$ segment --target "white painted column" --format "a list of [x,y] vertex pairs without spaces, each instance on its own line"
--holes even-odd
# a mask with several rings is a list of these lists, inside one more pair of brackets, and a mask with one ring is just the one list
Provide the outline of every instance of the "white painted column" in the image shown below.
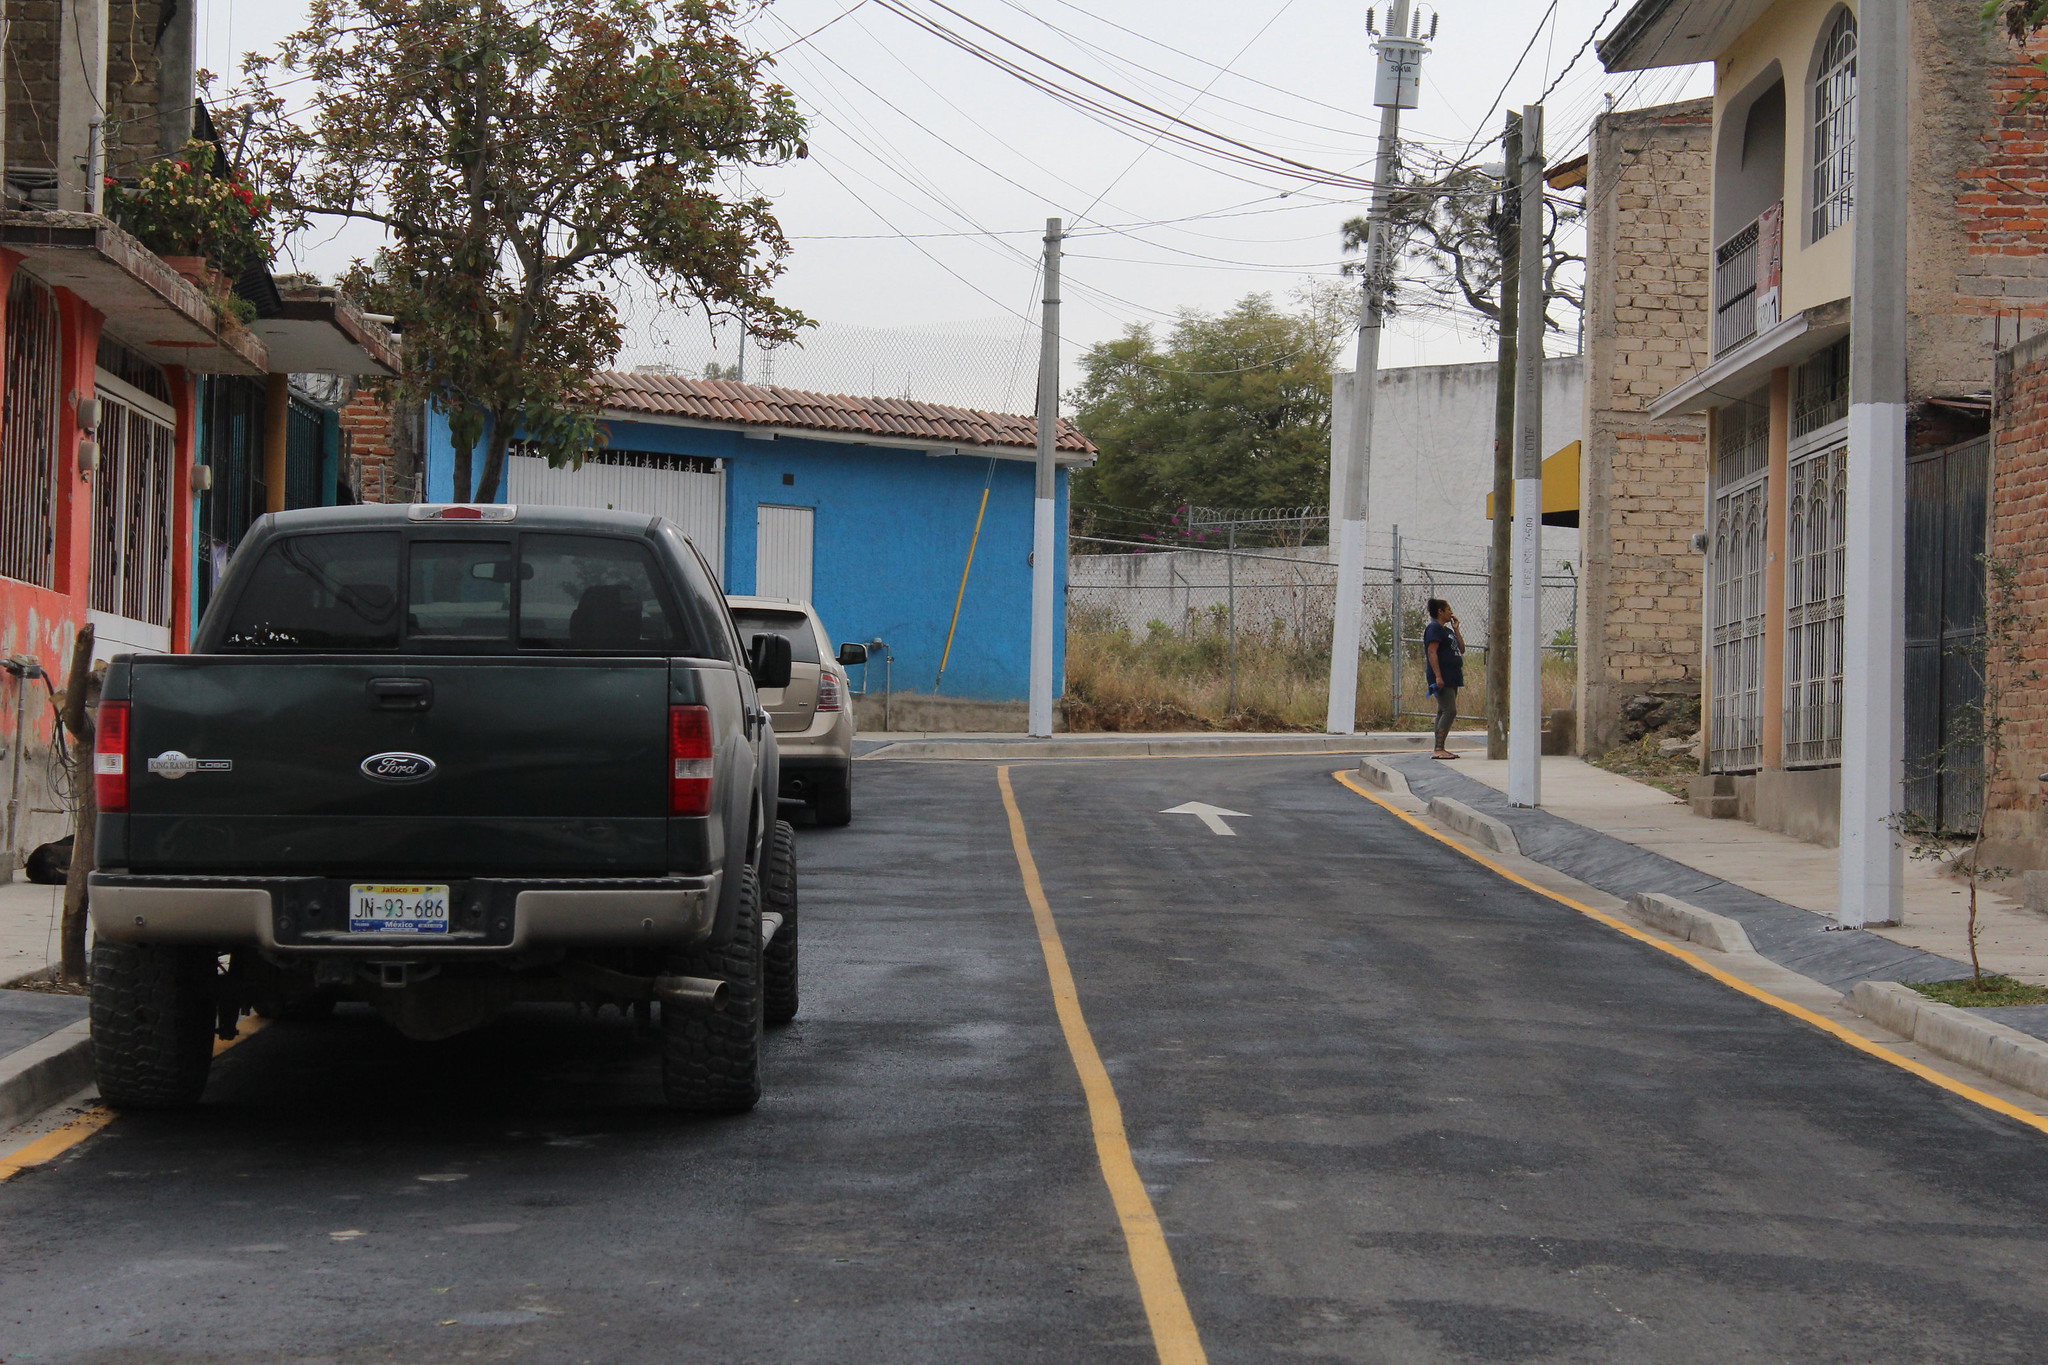
[[1546,301],[1543,130],[1543,108],[1525,106],[1522,117],[1522,159],[1517,171],[1521,195],[1517,370],[1515,394],[1515,491],[1511,580],[1511,639],[1508,753],[1508,795],[1512,805],[1530,807],[1540,805],[1542,713],[1540,599],[1542,538],[1541,529],[1542,398]]
[[1040,371],[1036,419],[1036,447],[1031,626],[1028,698],[1028,733],[1035,737],[1050,737],[1053,726],[1054,675],[1055,576],[1056,556],[1064,553],[1064,541],[1056,524],[1056,448],[1058,428],[1058,360],[1062,219],[1051,218],[1046,223]]
[[1905,532],[1908,15],[1905,0],[1866,0],[1859,13],[1847,476],[1846,490],[1839,922],[1847,927],[1898,922],[1903,912],[1904,854],[1891,822],[1904,807],[1904,618]]

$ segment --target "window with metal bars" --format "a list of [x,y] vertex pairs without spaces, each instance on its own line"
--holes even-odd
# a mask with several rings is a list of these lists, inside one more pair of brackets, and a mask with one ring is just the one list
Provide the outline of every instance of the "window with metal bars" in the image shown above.
[[51,290],[18,270],[9,288],[6,317],[4,398],[0,398],[0,576],[46,588],[54,586],[57,476],[56,458],[61,358],[57,303]]
[[1837,13],[1821,46],[1813,87],[1812,182],[1811,236],[1817,241],[1847,222],[1853,210],[1857,27],[1854,15],[1845,9]]
[[1849,341],[1845,339],[1818,352],[1801,364],[1795,374],[1790,434],[1795,441],[1847,416],[1848,398]]
[[1839,762],[1842,725],[1843,632],[1845,564],[1846,444],[1833,441],[1793,460],[1787,473],[1787,600],[1785,760],[1788,767],[1821,766]]
[[175,427],[169,420],[101,387],[98,438],[102,459],[93,480],[94,528],[89,600],[92,609],[156,626],[170,625],[172,600]]

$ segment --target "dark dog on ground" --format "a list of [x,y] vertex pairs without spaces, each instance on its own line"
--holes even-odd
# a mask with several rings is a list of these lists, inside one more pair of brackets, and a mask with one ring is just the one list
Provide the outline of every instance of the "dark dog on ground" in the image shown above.
[[46,885],[64,885],[68,878],[74,836],[67,836],[59,840],[40,845],[29,854],[25,862],[25,872],[29,882]]

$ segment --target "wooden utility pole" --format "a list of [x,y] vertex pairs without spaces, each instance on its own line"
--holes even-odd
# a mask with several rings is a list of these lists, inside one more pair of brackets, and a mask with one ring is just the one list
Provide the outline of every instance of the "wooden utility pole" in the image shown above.
[[97,818],[96,777],[93,753],[95,732],[94,715],[101,678],[92,669],[95,628],[89,623],[77,632],[64,694],[61,722],[71,739],[74,761],[70,767],[78,801],[60,930],[60,970],[63,978],[82,983],[87,977],[85,939],[88,905],[88,877],[95,864],[95,834]]
[[1517,373],[1520,260],[1520,197],[1510,189],[1521,158],[1521,120],[1519,112],[1508,111],[1503,144],[1505,169],[1492,218],[1500,267],[1493,478],[1493,508],[1489,562],[1486,680],[1487,751],[1489,760],[1506,760],[1511,649],[1510,574],[1515,424],[1515,388]]

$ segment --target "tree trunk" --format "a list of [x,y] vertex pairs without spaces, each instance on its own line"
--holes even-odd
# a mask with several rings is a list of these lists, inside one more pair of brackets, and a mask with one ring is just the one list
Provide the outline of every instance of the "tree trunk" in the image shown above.
[[93,760],[94,719],[101,679],[91,668],[95,629],[88,623],[77,632],[65,692],[62,718],[78,759],[72,767],[79,787],[72,853],[67,877],[60,931],[60,974],[70,981],[83,982],[88,974],[85,946],[88,905],[87,877],[94,868],[97,809],[95,764]]
[[[1487,753],[1490,760],[1505,760],[1508,755],[1508,717],[1511,621],[1510,582],[1516,370],[1518,365],[1519,213],[1517,198],[1504,192],[1500,197],[1497,242],[1502,267],[1498,324],[1493,490],[1494,515],[1491,528],[1486,668]],[[1521,154],[1520,115],[1509,113],[1504,141],[1505,165],[1517,167]]]
[[471,501],[471,478],[474,445],[465,445],[457,439],[455,443],[452,500],[459,503]]
[[481,473],[471,496],[474,500],[483,501],[502,498],[500,491],[504,462],[511,438],[511,424],[508,419],[494,416],[487,441],[486,456]]

